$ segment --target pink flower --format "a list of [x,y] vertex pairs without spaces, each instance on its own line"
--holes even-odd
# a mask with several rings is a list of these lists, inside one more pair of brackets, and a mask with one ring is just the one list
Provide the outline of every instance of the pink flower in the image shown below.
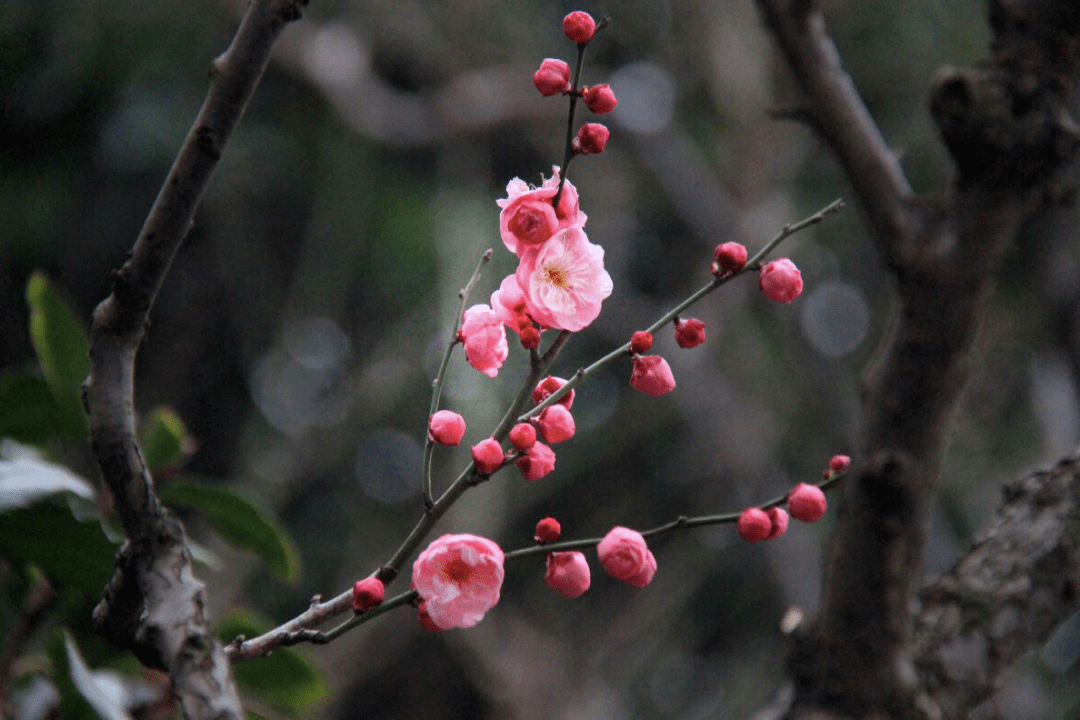
[[717,246],[714,251],[714,259],[720,270],[726,273],[736,272],[740,270],[745,266],[747,259],[747,252],[744,246],[735,242],[729,242]]
[[803,522],[813,523],[824,515],[827,505],[825,495],[819,487],[800,482],[788,495],[788,505],[791,516]]
[[492,474],[501,467],[505,457],[500,443],[493,438],[488,438],[473,446],[471,450],[473,461],[477,469],[481,474],[488,475]]
[[569,598],[577,598],[590,588],[591,580],[591,573],[585,557],[581,552],[572,551],[570,552],[555,552],[547,554],[546,565],[545,582],[559,593]]
[[597,27],[596,23],[592,17],[587,12],[581,11],[575,11],[566,15],[563,20],[563,28],[568,38],[576,43],[581,44],[589,42],[595,34]]
[[561,534],[561,526],[555,518],[547,517],[538,522],[536,528],[534,537],[536,541],[541,544],[545,544],[554,542],[558,540]]
[[640,354],[646,352],[651,348],[653,341],[653,337],[650,333],[643,331],[639,331],[632,334],[630,345],[630,350],[632,354]]
[[535,444],[537,437],[536,428],[527,423],[518,423],[509,431],[509,440],[516,450],[520,452],[525,452]]
[[677,343],[681,348],[690,349],[700,345],[705,339],[705,323],[695,318],[690,318],[685,320],[677,320],[675,323],[675,338]]
[[538,420],[538,427],[545,442],[555,444],[570,439],[575,434],[576,426],[572,414],[562,405],[557,403],[542,410]]
[[561,230],[541,246],[529,248],[522,256],[516,274],[520,287],[524,290],[527,309],[531,317],[541,325],[563,330],[578,331],[586,327],[599,315],[602,301],[612,293],[612,281],[603,264],[604,251],[600,246],[590,243],[582,228],[574,226]]
[[470,534],[451,535],[447,534],[435,540],[418,556],[413,566],[412,582],[423,601],[421,605],[421,622],[425,613],[435,627],[445,630],[457,627],[468,628],[477,624],[498,601],[504,576],[504,554],[497,544],[487,539]]
[[566,228],[583,226],[587,219],[586,215],[580,211],[578,192],[570,181],[565,182],[557,210],[551,205],[559,185],[559,168],[553,165],[552,176],[544,181],[541,187],[532,189],[518,177],[506,184],[507,198],[495,201],[502,209],[500,216],[500,235],[507,248],[521,258],[526,250],[545,243],[557,232]]
[[352,604],[354,612],[361,613],[378,606],[383,602],[385,590],[384,584],[378,579],[372,576],[356,582],[353,589]]
[[570,66],[560,59],[548,58],[543,60],[539,69],[534,73],[533,81],[539,92],[546,97],[559,94],[569,89],[570,83]]
[[501,322],[515,332],[520,334],[523,329],[532,327],[532,320],[528,314],[525,301],[525,294],[518,283],[516,275],[509,275],[503,279],[498,290],[494,291],[491,297],[491,308]]
[[772,530],[772,522],[767,513],[759,508],[752,507],[744,510],[738,519],[738,531],[743,540],[750,542],[758,542],[767,539]]
[[638,390],[657,397],[672,391],[676,385],[672,372],[666,361],[661,356],[637,355],[633,357],[633,369],[630,384]]
[[767,514],[771,522],[771,530],[766,540],[771,540],[780,537],[786,533],[789,523],[789,517],[787,512],[781,508],[773,507],[768,510]]
[[609,129],[601,123],[584,123],[571,144],[571,148],[575,154],[597,154],[603,152],[610,135]]
[[635,587],[644,587],[650,583],[657,569],[657,564],[654,556],[647,546],[641,534],[628,528],[616,526],[602,539],[597,548],[598,556],[608,574]]
[[768,263],[761,269],[759,279],[759,286],[762,293],[769,299],[777,302],[790,303],[801,294],[803,287],[800,271],[790,259],[782,258]]
[[461,442],[466,430],[466,423],[460,414],[447,410],[442,410],[433,414],[429,420],[429,436],[433,441],[442,445],[454,446]]
[[508,346],[504,327],[499,315],[486,304],[478,304],[466,309],[460,335],[464,345],[467,363],[489,377],[494,378],[508,356]]
[[615,95],[608,84],[601,84],[590,87],[583,94],[584,101],[591,111],[597,114],[604,114],[609,112],[615,108],[618,103]]
[[538,440],[525,454],[517,459],[516,464],[525,479],[532,481],[542,478],[553,470],[556,458],[554,453],[549,446]]
[[[567,382],[567,380],[553,376],[548,376],[537,385],[532,394],[532,401],[537,405],[543,401],[552,394],[562,388]],[[574,400],[575,392],[572,388],[568,393],[562,396],[557,402],[563,405],[568,409],[572,407]]]
[[426,604],[424,601],[420,601],[417,607],[417,614],[418,620],[424,629],[433,632],[441,632],[445,630],[434,623],[427,611]]

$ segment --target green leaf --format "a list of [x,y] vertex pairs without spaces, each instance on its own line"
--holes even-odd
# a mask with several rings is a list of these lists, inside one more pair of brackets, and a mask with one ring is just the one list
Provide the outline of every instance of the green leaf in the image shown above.
[[186,454],[184,449],[188,435],[185,425],[172,408],[160,407],[150,413],[143,422],[140,443],[142,454],[150,470],[155,473],[170,466],[178,464]]
[[30,310],[30,335],[48,386],[52,394],[63,422],[64,434],[74,439],[85,440],[88,433],[88,423],[81,399],[81,385],[90,371],[89,350],[83,323],[78,320],[42,272],[38,271],[31,276],[27,286],[26,297]]
[[[312,662],[301,653],[291,648],[278,648],[271,655],[238,663],[232,666],[234,677],[240,687],[259,696],[283,711],[295,714],[302,710],[320,702],[327,696],[328,690],[327,684]],[[222,620],[217,634],[223,643],[231,642],[238,635],[254,637],[269,629],[269,625],[247,614],[236,613]]]
[[160,487],[159,494],[164,503],[184,505],[198,510],[205,514],[211,525],[227,541],[237,547],[254,553],[263,559],[275,576],[290,583],[298,580],[300,568],[299,556],[294,543],[288,533],[257,504],[228,489],[191,481],[171,480]]
[[9,437],[21,442],[41,444],[64,431],[64,421],[47,383],[42,379],[31,375],[10,373],[0,376],[0,437]]
[[0,459],[0,513],[18,507],[26,507],[48,496],[64,492],[69,492],[91,502],[96,496],[94,488],[86,481],[62,466],[29,456],[24,456],[11,459]]

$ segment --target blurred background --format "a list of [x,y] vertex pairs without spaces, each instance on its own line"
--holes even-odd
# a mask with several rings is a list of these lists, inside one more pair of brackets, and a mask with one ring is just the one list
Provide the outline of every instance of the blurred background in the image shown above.
[[[588,50],[582,83],[609,82],[619,100],[605,154],[576,159],[571,168],[592,242],[603,245],[615,289],[595,324],[574,338],[553,370],[564,377],[617,346],[708,280],[712,247],[733,240],[757,249],[780,229],[842,196],[850,210],[786,242],[779,251],[801,267],[807,291],[789,307],[764,300],[750,275],[722,288],[688,313],[707,322],[707,342],[694,350],[679,350],[670,331],[658,334],[653,350],[670,360],[677,391],[657,400],[629,388],[630,361],[616,363],[577,392],[577,436],[557,448],[556,472],[532,484],[512,470],[468,493],[437,530],[485,535],[509,550],[531,544],[536,520],[553,514],[568,538],[600,536],[617,524],[643,529],[686,515],[742,510],[819,477],[831,454],[854,451],[861,375],[887,327],[892,280],[869,241],[841,170],[805,127],[769,120],[768,109],[792,107],[799,99],[751,0],[629,0],[591,3],[385,0],[314,0],[300,23],[288,27],[161,292],[139,357],[137,406],[173,406],[198,443],[183,472],[239,488],[274,509],[299,545],[304,570],[296,584],[279,583],[251,558],[218,546],[195,517],[189,530],[227,560],[221,570],[204,569],[216,618],[240,609],[280,622],[303,610],[312,594],[337,595],[388,558],[420,515],[420,460],[432,380],[457,309],[457,292],[486,248],[496,251],[473,297],[483,303],[517,263],[499,240],[497,200],[515,175],[536,184],[561,160],[566,103],[537,94],[530,77],[544,57],[574,58],[560,19],[574,8],[612,19]],[[410,611],[395,611],[308,655],[325,671],[330,691],[306,716],[326,718],[738,718],[751,716],[782,690],[787,642],[780,621],[814,613],[829,515],[814,527],[795,523],[779,542],[749,546],[728,525],[672,535],[651,543],[660,567],[652,586],[638,591],[606,576],[592,555],[593,588],[574,601],[545,586],[541,559],[509,565],[502,601],[474,630],[427,634]],[[209,62],[227,46],[245,6],[230,0],[136,3],[113,0],[7,0],[0,9],[0,370],[33,368],[24,292],[30,272],[43,268],[84,319],[109,292],[110,272],[122,263],[205,95]],[[1071,451],[1080,435],[1076,382],[1080,365],[1076,210],[1063,208],[1027,230],[1005,261],[976,352],[973,376],[951,442],[926,560],[928,575],[948,567],[996,505],[1002,482]],[[924,107],[935,69],[978,62],[989,40],[981,1],[827,2],[827,17],[848,69],[919,192],[936,193],[948,183],[949,164]],[[525,375],[527,357],[511,336],[511,357],[495,380],[477,373],[455,353],[442,404],[464,415],[470,427],[461,447],[436,452],[436,488],[443,488],[468,461],[468,446],[489,435]],[[1077,703],[1076,639],[1026,662],[993,705],[1005,717],[1056,717]],[[598,120],[580,107],[577,122]]]

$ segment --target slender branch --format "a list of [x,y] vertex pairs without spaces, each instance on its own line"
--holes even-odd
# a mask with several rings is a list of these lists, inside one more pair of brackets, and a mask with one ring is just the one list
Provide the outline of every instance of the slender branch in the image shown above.
[[574,121],[576,106],[579,96],[579,85],[584,55],[587,43],[577,44],[577,57],[573,80],[569,94],[569,105],[567,125],[567,130],[564,147],[564,152],[560,175],[560,181],[555,195],[552,200],[553,207],[558,209],[564,186],[568,175],[569,165],[574,156],[572,145],[574,137]]
[[[842,199],[838,199],[814,214],[795,223],[785,225],[778,234],[749,259],[743,269],[733,273],[720,275],[682,301],[647,328],[647,332],[655,333],[685,310],[721,286],[740,275],[758,270],[760,262],[784,240],[800,231],[823,221],[829,215],[840,211],[845,207]],[[630,343],[626,342],[585,368],[578,370],[568,382],[533,408],[516,419],[516,422],[524,422],[539,415],[544,409],[559,400],[590,377],[617,359],[630,353]]]
[[186,718],[244,718],[224,654],[208,626],[203,585],[193,577],[183,526],[160,505],[135,437],[133,377],[135,357],[147,326],[149,313],[172,260],[191,225],[198,206],[220,158],[267,65],[274,42],[288,23],[298,18],[306,0],[252,0],[229,49],[212,63],[210,90],[135,243],[130,259],[114,274],[112,294],[95,309],[91,329],[91,372],[83,388],[94,452],[117,507],[128,540],[118,560],[117,571],[94,615],[100,632],[116,644],[131,648],[146,664],[167,669]]
[[[429,407],[428,420],[438,411],[445,375],[454,348],[460,341],[460,333],[469,296],[478,281],[482,269],[492,256],[492,250],[488,249],[482,256],[468,283],[458,294],[461,301],[452,328],[451,337],[444,352],[433,386],[432,399]],[[433,504],[432,493],[431,465],[435,443],[429,432],[425,429],[426,440],[424,450],[422,468],[423,500],[425,507],[429,509]]]

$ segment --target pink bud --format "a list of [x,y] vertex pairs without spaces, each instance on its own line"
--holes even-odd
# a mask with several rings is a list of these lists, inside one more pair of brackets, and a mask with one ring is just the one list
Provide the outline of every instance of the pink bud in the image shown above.
[[601,123],[586,123],[581,126],[576,137],[570,145],[575,154],[598,154],[603,152],[611,132]]
[[765,540],[771,540],[780,537],[786,533],[789,523],[789,517],[787,512],[781,508],[773,507],[768,510],[767,514],[771,522],[771,531]]
[[466,431],[466,423],[460,414],[447,410],[441,410],[432,415],[429,421],[429,436],[433,441],[442,445],[454,446],[460,443]]
[[608,84],[598,84],[585,90],[583,97],[584,101],[591,111],[597,114],[605,114],[613,110],[618,103],[615,95]]
[[554,469],[555,459],[555,454],[550,447],[538,440],[525,454],[517,459],[516,464],[525,479],[532,481],[542,478]]
[[802,293],[803,285],[800,271],[790,259],[782,258],[768,263],[760,270],[759,285],[762,293],[769,299],[777,302],[790,303]]
[[[552,376],[548,376],[537,385],[532,394],[533,404],[539,404],[549,396],[564,386],[568,380]],[[575,392],[572,388],[569,392],[558,400],[558,404],[564,405],[567,409],[571,408],[574,400]]]
[[359,613],[366,611],[378,606],[383,602],[385,589],[383,583],[375,577],[369,577],[355,582],[352,597],[352,604],[354,612]]
[[653,337],[650,333],[643,331],[639,331],[632,334],[630,345],[630,350],[632,354],[641,354],[648,351],[651,347],[653,342]]
[[735,242],[729,242],[717,246],[714,251],[714,259],[720,269],[724,272],[736,272],[740,270],[745,266],[747,259],[747,249],[742,245]]
[[675,338],[677,343],[681,348],[690,349],[700,345],[705,339],[705,323],[695,318],[690,318],[685,320],[677,320],[675,323]]
[[527,423],[519,423],[512,428],[509,434],[509,440],[517,451],[524,452],[528,450],[536,441],[537,435],[535,427]]
[[791,516],[803,522],[815,522],[823,516],[826,510],[827,504],[824,493],[819,487],[800,482],[788,495],[788,505]]
[[570,552],[556,552],[547,554],[546,565],[545,582],[559,593],[569,598],[577,598],[587,591],[591,583],[591,573],[587,562],[582,552],[572,551]]
[[475,445],[471,448],[471,452],[474,464],[480,473],[486,475],[490,475],[500,468],[504,460],[504,454],[501,446],[499,442],[493,438],[488,438]]
[[616,526],[604,537],[597,547],[598,556],[608,574],[635,587],[643,587],[651,583],[657,568],[656,560],[641,534],[628,528]]
[[570,87],[570,68],[567,63],[559,59],[547,58],[542,63],[539,69],[534,73],[533,80],[534,84],[542,95],[546,97],[555,95],[565,92]]
[[772,530],[772,522],[767,513],[761,509],[752,507],[744,510],[738,519],[738,531],[743,540],[750,542],[758,542],[768,538]]
[[575,11],[566,15],[563,20],[563,28],[568,38],[576,43],[581,44],[589,42],[595,34],[596,30],[596,23],[592,17],[586,12],[582,11]]
[[431,618],[427,611],[425,602],[421,601],[417,607],[417,613],[419,622],[424,629],[431,632],[442,632],[445,630],[438,626]]
[[524,349],[533,349],[538,347],[540,339],[540,333],[533,325],[523,326],[520,332],[520,343]]
[[630,384],[638,390],[657,397],[672,391],[676,385],[672,372],[667,362],[661,356],[637,355],[633,357],[633,370]]
[[844,455],[835,455],[830,459],[828,467],[830,474],[835,474],[844,472],[848,470],[851,462],[851,457]]
[[538,522],[535,532],[535,540],[541,544],[545,544],[557,541],[561,534],[561,527],[558,521],[551,517],[547,517]]
[[563,405],[556,403],[541,412],[538,422],[540,432],[545,442],[555,444],[564,441],[574,436],[576,428],[572,414]]

